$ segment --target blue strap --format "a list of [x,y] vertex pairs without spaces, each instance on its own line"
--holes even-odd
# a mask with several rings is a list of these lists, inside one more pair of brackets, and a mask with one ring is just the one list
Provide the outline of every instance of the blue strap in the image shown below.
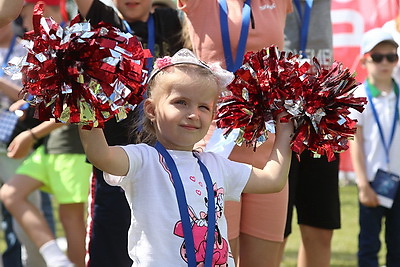
[[212,266],[213,252],[214,251],[215,235],[216,218],[215,211],[215,197],[211,177],[206,167],[200,160],[196,154],[194,154],[198,161],[199,166],[206,184],[208,200],[208,226],[207,233],[206,250],[205,265],[203,265],[207,267]]
[[249,28],[251,13],[251,0],[246,0],[243,7],[242,12],[242,24],[240,36],[237,50],[235,60],[233,57],[230,40],[228,20],[228,9],[226,0],[219,0],[220,12],[220,26],[223,46],[226,65],[227,70],[233,72],[241,67],[244,55],[248,36]]
[[[390,148],[392,144],[394,137],[399,117],[399,112],[398,108],[399,102],[399,94],[396,94],[395,107],[395,109],[393,121],[389,142],[386,142],[385,139],[383,132],[383,129],[380,122],[377,111],[373,102],[373,98],[372,96],[370,87],[367,81],[365,81],[364,84],[369,102],[372,111],[379,130],[380,138],[386,153],[386,161],[389,165],[390,157]],[[397,83],[394,82],[394,84],[397,88]]]
[[150,14],[147,22],[148,34],[148,40],[147,44],[148,48],[153,56],[153,58],[148,59],[147,68],[150,74],[153,68],[153,59],[155,55],[155,29],[154,18],[153,14]]
[[[148,32],[147,41],[147,47],[150,51],[154,58],[155,42],[155,30],[154,15],[150,12],[147,22],[147,28]],[[127,31],[133,35],[134,35],[134,33],[128,22],[126,20],[122,20],[124,24]],[[147,68],[149,72],[151,72],[153,67],[153,58],[149,59],[147,63],[146,69]]]
[[[153,67],[153,62],[154,58],[155,54],[155,30],[154,15],[150,12],[147,22],[147,28],[148,32],[147,41],[147,47],[150,51],[153,57],[153,58],[148,58],[147,61],[146,68],[149,72],[150,73],[152,71]],[[134,35],[134,33],[128,22],[126,20],[122,20],[123,24],[124,24],[127,31],[133,35]],[[144,101],[142,101],[138,106],[140,117],[143,117],[144,113],[143,107],[144,103]],[[138,131],[140,132],[144,129],[142,123],[139,123],[138,127]],[[143,97],[146,98],[146,94],[144,94]]]
[[0,77],[3,77],[4,75],[4,69],[7,65],[10,59],[11,55],[13,52],[14,48],[16,44],[16,41],[17,37],[15,34],[12,39],[7,52],[6,55],[3,60],[2,66],[0,70]]
[[307,44],[308,38],[309,26],[311,14],[311,12],[313,4],[313,0],[306,0],[305,3],[306,1],[304,8],[304,14],[303,14],[301,5],[300,0],[294,0],[294,3],[299,14],[300,19],[301,23],[300,36],[300,50],[304,58],[307,58],[306,51]]
[[132,29],[131,28],[129,24],[126,20],[122,20],[123,23],[127,31],[133,35],[134,34]]
[[[176,195],[183,228],[186,250],[186,254],[188,261],[188,266],[193,267],[197,266],[192,227],[188,210],[188,206],[182,181],[174,161],[163,145],[158,142],[154,145],[157,150],[163,157],[168,168],[171,173]],[[215,240],[215,205],[214,192],[211,178],[207,169],[195,154],[206,184],[208,199],[208,223],[206,247],[205,267],[211,267]]]

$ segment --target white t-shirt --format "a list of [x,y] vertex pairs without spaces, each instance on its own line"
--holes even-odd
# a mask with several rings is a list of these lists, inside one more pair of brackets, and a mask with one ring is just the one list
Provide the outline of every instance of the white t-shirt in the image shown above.
[[[130,168],[127,176],[123,177],[104,174],[105,180],[111,185],[119,185],[125,190],[125,194],[131,209],[132,218],[129,233],[128,248],[129,254],[134,262],[132,266],[152,266],[156,267],[163,266],[187,266],[187,262],[183,258],[185,253],[182,247],[184,240],[182,232],[180,216],[174,187],[171,179],[160,161],[160,157],[156,149],[145,144],[122,146],[129,158]],[[214,185],[216,209],[216,228],[221,235],[221,239],[216,238],[216,248],[214,252],[214,257],[220,253],[220,262],[225,262],[229,251],[228,266],[235,266],[231,256],[227,238],[227,224],[223,213],[224,201],[229,200],[239,201],[242,192],[248,180],[252,166],[231,161],[209,152],[198,153],[200,159],[208,169]],[[202,261],[204,257],[207,223],[206,219],[207,213],[207,193],[204,180],[197,161],[191,152],[185,151],[168,151],[174,160],[182,180],[190,213],[193,230],[197,261]]]
[[[390,150],[390,159],[389,166],[386,162],[386,154],[380,136],[378,127],[371,108],[371,104],[367,103],[365,110],[361,113],[353,109],[350,115],[352,119],[356,119],[358,120],[357,124],[363,127],[363,139],[366,171],[368,180],[373,182],[376,172],[379,168],[400,175],[400,165],[398,161],[400,158],[400,124],[398,120],[396,130]],[[373,97],[373,102],[379,118],[383,130],[385,141],[388,142],[390,138],[394,115],[396,95],[392,89],[392,92],[388,94],[381,93],[378,97]],[[355,97],[367,97],[364,83],[355,90]]]

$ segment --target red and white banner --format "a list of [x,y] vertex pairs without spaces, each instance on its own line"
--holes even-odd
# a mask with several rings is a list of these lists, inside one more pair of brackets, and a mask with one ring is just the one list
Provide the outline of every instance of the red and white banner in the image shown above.
[[346,66],[357,72],[360,82],[365,78],[365,72],[358,66],[359,48],[362,36],[364,32],[376,27],[380,27],[386,22],[395,18],[398,14],[400,6],[400,0],[332,0],[332,14],[333,34],[334,56],[335,60],[342,62]]
[[[332,8],[331,13],[332,17],[333,31],[334,59],[337,61],[342,62],[344,66],[349,67],[352,71],[356,71],[357,75],[357,79],[360,83],[366,78],[365,70],[360,67],[359,62],[359,55],[361,39],[364,32],[376,27],[380,27],[388,21],[393,19],[399,14],[400,0],[332,0]],[[351,171],[352,168],[348,150],[346,152],[341,154],[341,164],[340,169],[344,171]]]

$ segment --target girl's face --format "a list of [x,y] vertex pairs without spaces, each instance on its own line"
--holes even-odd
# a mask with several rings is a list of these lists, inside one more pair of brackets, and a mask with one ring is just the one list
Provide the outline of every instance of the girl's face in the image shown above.
[[395,58],[397,54],[397,49],[393,44],[389,43],[382,43],[373,48],[369,53],[365,54],[362,60],[363,64],[367,70],[369,77],[375,80],[384,80],[391,79],[392,74],[395,67],[398,61],[399,60]]
[[188,77],[179,77],[185,80],[179,79],[176,84],[172,82],[169,89],[162,89],[155,98],[146,100],[145,110],[150,119],[153,123],[158,141],[167,149],[190,151],[193,150],[193,146],[205,136],[213,119],[215,107],[218,95],[217,85],[214,81],[201,83],[199,78],[194,83],[189,79],[197,79],[182,73]]
[[129,22],[133,22],[140,21],[146,22],[150,13],[152,9],[152,0],[114,0],[114,4],[118,11],[122,14],[123,18]]

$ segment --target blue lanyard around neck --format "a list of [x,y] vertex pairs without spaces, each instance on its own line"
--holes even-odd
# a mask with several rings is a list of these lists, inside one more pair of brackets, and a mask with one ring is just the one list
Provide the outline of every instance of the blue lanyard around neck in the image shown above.
[[8,50],[3,60],[2,66],[0,70],[0,77],[3,77],[4,75],[4,68],[7,66],[10,59],[11,55],[13,52],[14,48],[16,44],[17,37],[18,36],[14,35],[8,48]]
[[[155,54],[155,29],[154,16],[151,12],[147,21],[148,38],[147,36],[147,47],[150,51],[154,58]],[[152,70],[153,66],[153,58],[149,59],[148,58],[147,66],[146,66],[149,72],[149,74]],[[122,20],[128,32],[134,35],[134,33],[131,28],[129,24],[126,20]]]
[[[373,99],[370,88],[367,81],[365,81],[364,84],[366,91],[369,103],[379,130],[380,138],[386,153],[386,162],[389,163],[390,148],[392,144],[394,137],[399,117],[399,112],[398,108],[399,104],[399,94],[396,94],[395,106],[393,122],[391,132],[390,138],[388,144],[385,140],[383,132],[383,129],[380,122],[377,111],[373,102]],[[395,84],[394,82],[395,86],[397,86],[396,82]]]
[[246,0],[243,7],[242,12],[242,24],[240,36],[235,59],[233,57],[230,40],[228,21],[228,9],[226,0],[219,0],[220,14],[220,26],[225,59],[226,65],[227,70],[233,72],[241,67],[244,55],[248,36],[249,28],[251,13],[251,0]]
[[[189,207],[186,200],[185,191],[178,170],[174,161],[163,145],[158,142],[154,145],[157,150],[163,157],[168,168],[171,173],[176,195],[183,228],[186,251],[189,267],[197,267],[196,256],[196,250],[194,244],[193,232],[188,210]],[[205,267],[211,267],[215,240],[215,227],[216,223],[215,206],[214,191],[212,181],[209,172],[205,166],[195,154],[194,155],[197,159],[206,184],[208,200],[208,224],[206,246]]]
[[301,5],[300,0],[294,0],[294,3],[299,14],[300,19],[301,23],[300,38],[300,47],[299,47],[303,57],[307,59],[306,50],[308,38],[309,25],[310,21],[312,5],[313,5],[313,0],[306,0],[305,3],[304,9],[304,13],[303,13]]

